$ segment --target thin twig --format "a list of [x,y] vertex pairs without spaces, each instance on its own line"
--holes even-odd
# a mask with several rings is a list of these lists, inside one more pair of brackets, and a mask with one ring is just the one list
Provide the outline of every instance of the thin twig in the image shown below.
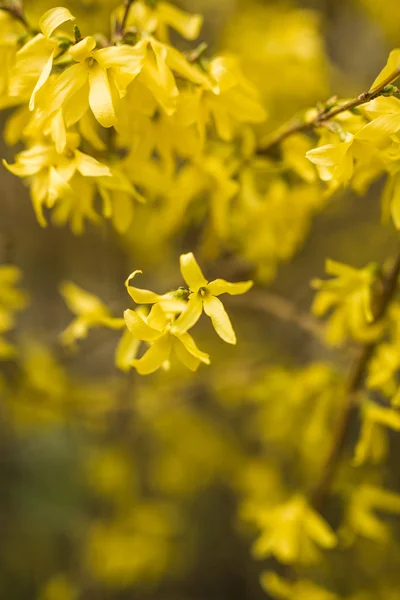
[[261,145],[257,152],[259,154],[268,154],[272,148],[279,144],[284,140],[294,134],[312,130],[319,127],[343,112],[350,111],[384,94],[385,88],[400,76],[400,68],[398,68],[381,83],[370,90],[362,93],[357,97],[341,105],[331,108],[325,108],[319,111],[315,117],[309,121],[300,119],[293,119],[283,126],[270,136],[266,143]]
[[[332,447],[326,462],[323,468],[321,478],[318,482],[311,497],[311,503],[314,508],[319,510],[323,504],[335,477],[345,445],[349,428],[352,420],[353,410],[357,404],[357,394],[362,388],[368,367],[379,342],[375,341],[363,346],[358,357],[354,362],[350,370],[346,386],[345,399],[333,436]],[[398,280],[400,275],[400,245],[390,270],[383,279],[381,291],[377,299],[374,323],[381,321],[385,316],[397,289]]]
[[122,39],[124,35],[128,20],[130,9],[132,5],[135,0],[125,0],[124,5],[124,13],[122,18],[120,22],[117,23],[116,32],[117,38]]

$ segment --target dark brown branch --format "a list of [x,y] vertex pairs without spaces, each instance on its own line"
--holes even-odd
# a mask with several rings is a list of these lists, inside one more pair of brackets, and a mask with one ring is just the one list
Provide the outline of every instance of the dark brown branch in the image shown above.
[[122,39],[124,35],[128,20],[130,9],[135,0],[125,0],[124,5],[124,13],[120,22],[117,23],[116,30],[116,34],[117,38]]
[[[315,488],[311,498],[311,505],[318,510],[322,507],[326,497],[330,490],[342,456],[345,445],[353,411],[357,404],[357,394],[362,388],[368,367],[377,347],[378,342],[364,344],[358,357],[353,364],[348,377],[344,404],[333,435],[332,447],[322,472],[322,476]],[[374,323],[378,322],[384,318],[396,292],[400,271],[400,245],[391,268],[383,279],[380,293],[377,300]]]
[[385,88],[400,76],[400,68],[397,69],[381,83],[370,90],[362,93],[357,97],[341,105],[331,108],[325,108],[319,111],[315,117],[309,121],[300,119],[293,119],[283,126],[270,136],[269,140],[258,149],[258,154],[268,154],[273,147],[279,144],[284,140],[294,134],[312,130],[321,126],[326,122],[344,112],[353,110],[362,105],[384,94],[390,95],[396,93],[396,89],[389,91],[385,91]]

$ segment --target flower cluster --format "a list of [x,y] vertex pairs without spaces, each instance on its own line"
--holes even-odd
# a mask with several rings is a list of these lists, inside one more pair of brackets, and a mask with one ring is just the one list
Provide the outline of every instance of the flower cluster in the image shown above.
[[[236,345],[236,336],[229,317],[219,297],[223,294],[236,295],[246,293],[253,286],[251,281],[232,283],[219,279],[209,282],[204,276],[193,254],[189,253],[180,256],[181,273],[187,286],[161,295],[148,290],[132,287],[131,280],[142,271],[135,271],[127,279],[125,285],[130,296],[139,305],[136,310],[128,309],[124,312],[124,320],[112,316],[108,308],[96,297],[70,282],[64,282],[60,290],[69,308],[77,317],[61,335],[62,342],[67,345],[73,345],[76,340],[86,337],[89,328],[103,326],[118,330],[127,326],[118,346],[116,354],[116,363],[119,368],[126,370],[133,366],[141,375],[150,374],[161,367],[168,368],[172,356],[176,356],[180,362],[190,370],[195,371],[201,363],[210,364],[209,355],[199,350],[193,338],[188,332],[198,321],[203,311],[211,320],[216,333],[227,343]],[[141,341],[151,345],[141,358],[137,358]],[[152,309],[145,310],[150,304]]]
[[201,16],[186,14],[165,1],[153,4],[139,0],[114,14],[115,27],[109,40],[99,35],[82,37],[75,18],[67,8],[52,8],[41,17],[37,34],[30,29],[22,34],[20,23],[14,23],[9,14],[0,11],[0,28],[12,26],[7,38],[7,60],[0,81],[0,104],[2,108],[17,107],[6,125],[5,136],[9,143],[23,142],[27,148],[18,154],[13,164],[3,163],[10,171],[28,182],[37,219],[42,226],[46,225],[49,208],[55,224],[70,222],[74,233],[82,233],[86,219],[97,223],[101,219],[95,202],[98,195],[102,201],[101,215],[110,220],[119,232],[126,232],[132,223],[135,202],[152,199],[154,170],[163,181],[162,189],[168,189],[168,181],[176,175],[178,158],[202,165],[210,133],[224,142],[231,142],[245,125],[264,121],[265,114],[255,91],[243,75],[235,58],[231,56],[217,56],[210,60],[202,59],[202,48],[184,54],[169,44],[169,29],[173,29],[189,40],[194,40],[200,32]]

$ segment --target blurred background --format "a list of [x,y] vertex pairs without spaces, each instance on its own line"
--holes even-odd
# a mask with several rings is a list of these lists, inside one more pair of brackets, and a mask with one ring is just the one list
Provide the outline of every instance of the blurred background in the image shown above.
[[[156,212],[137,212],[137,235],[119,237],[108,225],[88,226],[85,235],[75,237],[67,227],[41,229],[35,220],[27,189],[3,168],[0,175],[0,262],[16,264],[24,272],[21,286],[29,295],[29,306],[18,315],[16,328],[8,337],[21,348],[22,363],[5,362],[0,365],[0,597],[9,600],[136,600],[256,600],[268,597],[258,579],[267,565],[251,556],[256,529],[243,518],[248,500],[270,503],[283,485],[294,488],[300,475],[302,428],[300,419],[275,410],[277,405],[293,409],[300,402],[293,389],[294,378],[299,378],[303,401],[313,406],[331,376],[347,367],[347,360],[321,342],[317,324],[307,315],[312,297],[310,278],[322,275],[326,256],[361,267],[371,260],[383,261],[393,250],[395,235],[390,226],[380,227],[379,181],[362,197],[343,191],[323,204],[310,201],[310,208],[272,225],[267,213],[246,226],[248,241],[257,234],[288,237],[302,219],[301,231],[288,241],[288,250],[280,256],[267,248],[262,254],[252,253],[246,244],[217,249],[207,244],[194,219],[183,232],[171,230],[156,247],[147,242],[159,225]],[[270,117],[258,134],[267,134],[295,113],[337,94],[349,98],[367,89],[387,59],[388,52],[400,42],[400,4],[395,0],[307,0],[292,2],[266,0],[191,0],[179,6],[205,15],[203,34],[211,52],[234,52],[242,58],[245,73],[259,89]],[[62,348],[59,337],[72,318],[59,293],[59,284],[66,279],[99,296],[117,316],[132,305],[122,283],[133,269],[144,269],[142,286],[162,291],[177,284],[179,254],[193,250],[209,279],[220,277],[233,280],[255,277],[257,284],[251,294],[226,301],[240,343],[234,348],[217,341],[206,321],[198,333],[199,346],[214,355],[212,365],[193,375],[177,368],[145,378],[119,373],[112,363],[118,336],[107,330],[94,330],[74,354]],[[110,11],[118,3],[111,0],[71,0],[64,3],[78,17],[85,17],[92,30],[107,31]],[[50,0],[24,0],[31,22],[56,3]],[[347,594],[345,573],[326,576],[328,581]],[[322,447],[320,438],[308,446],[308,476],[313,478],[313,448]],[[384,552],[370,573],[371,582],[385,559],[387,570],[393,561]],[[1,155],[11,161],[17,149],[1,145]],[[389,464],[390,482],[399,482],[400,471]],[[346,570],[357,571],[357,557],[347,557]],[[289,453],[284,436],[293,440]],[[174,40],[179,47],[186,48],[182,40]]]

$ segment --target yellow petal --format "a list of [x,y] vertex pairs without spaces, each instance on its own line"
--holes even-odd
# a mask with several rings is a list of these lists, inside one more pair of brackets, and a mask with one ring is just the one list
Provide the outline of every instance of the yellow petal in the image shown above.
[[171,70],[177,73],[189,81],[203,86],[207,89],[212,89],[212,84],[208,76],[206,75],[195,65],[190,64],[186,58],[177,50],[171,46],[165,45],[166,53],[166,63]]
[[71,282],[65,281],[60,286],[60,292],[64,299],[69,309],[75,314],[79,316],[87,316],[91,315],[104,316],[108,316],[109,312],[107,308],[99,298]]
[[180,268],[182,276],[192,292],[196,292],[202,287],[207,287],[207,281],[204,276],[192,252],[185,254],[180,256]]
[[226,342],[230,344],[236,344],[236,336],[229,318],[221,301],[216,296],[206,296],[203,301],[205,313],[210,317],[214,328],[217,334]]
[[44,66],[42,70],[39,78],[35,86],[30,99],[29,106],[29,111],[33,111],[35,107],[35,103],[36,95],[38,92],[44,85],[47,81],[51,73],[52,69],[55,52],[54,49]]
[[73,194],[72,189],[68,183],[64,180],[56,169],[51,165],[49,172],[48,190],[47,199],[47,206],[52,207],[58,199]]
[[74,21],[75,17],[71,14],[69,10],[63,7],[57,7],[47,11],[40,19],[39,24],[41,30],[43,34],[47,39],[51,37],[52,34],[59,26],[68,21]]
[[89,142],[94,149],[98,151],[102,151],[106,150],[106,146],[99,134],[97,130],[98,129],[98,125],[89,111],[87,111],[80,119],[78,124],[80,133],[85,140]]
[[96,40],[91,36],[87,36],[79,42],[69,48],[69,53],[73,58],[76,62],[82,62],[89,58],[96,47]]
[[200,317],[202,313],[203,308],[202,303],[202,299],[198,293],[192,293],[186,306],[184,310],[177,320],[174,323],[171,329],[171,333],[175,334],[187,332],[190,329],[196,324]]
[[67,134],[62,112],[61,108],[56,113],[51,122],[51,136],[55,143],[56,149],[59,154],[63,153],[66,147],[67,141]]
[[84,176],[89,177],[111,177],[111,172],[108,166],[101,163],[89,155],[83,153],[75,149],[75,154],[76,166],[77,170]]
[[10,172],[19,177],[23,177],[30,176],[35,174],[43,168],[36,164],[20,162],[17,162],[13,164],[9,164],[5,159],[2,159],[2,163],[5,168]]
[[180,339],[174,336],[173,343],[173,348],[177,356],[179,361],[191,371],[196,371],[201,363],[201,361],[190,353],[186,348]]
[[182,343],[188,352],[193,356],[205,364],[210,364],[210,359],[208,354],[201,351],[197,346],[194,341],[193,337],[188,333],[184,333],[176,336]]
[[226,281],[222,279],[218,279],[209,283],[207,287],[213,296],[218,296],[222,294],[226,293],[230,295],[237,295],[246,293],[253,285],[253,281],[240,282],[236,283],[231,283]]
[[103,69],[114,68],[118,67],[129,73],[133,76],[138,74],[142,67],[147,51],[145,45],[138,45],[136,48],[128,45],[122,45],[120,46],[112,46],[96,50],[93,55],[95,59]]
[[180,33],[186,40],[195,40],[199,35],[203,20],[202,16],[198,14],[190,14],[185,12],[170,4],[170,3],[161,1],[157,3],[157,15],[160,20]]
[[140,340],[147,341],[154,341],[159,338],[163,334],[159,330],[155,329],[148,324],[137,312],[127,309],[124,313],[124,318],[127,326],[129,330],[134,336]]
[[159,302],[162,298],[162,296],[151,291],[142,289],[136,288],[130,285],[130,281],[138,274],[142,274],[142,270],[136,270],[130,275],[125,282],[125,285],[129,294],[134,301],[138,304],[153,304]]
[[140,344],[140,340],[133,335],[128,329],[125,329],[119,342],[116,350],[115,359],[115,363],[117,367],[123,371],[127,371],[131,368],[131,363],[135,358],[137,354]]
[[311,150],[306,153],[308,159],[315,164],[322,166],[336,166],[344,157],[347,151],[352,143],[352,141],[335,144],[328,144]]
[[139,374],[144,375],[152,373],[160,368],[163,364],[163,363],[169,359],[172,347],[172,341],[170,335],[164,335],[152,345],[148,351],[138,360],[133,360],[131,364],[136,369]]
[[167,50],[165,46],[153,40],[149,46],[148,44],[148,49],[141,73],[141,83],[145,85],[151,92],[164,111],[169,115],[172,115],[176,109],[176,102],[179,94],[173,74],[166,64]]
[[46,108],[50,114],[59,109],[76,93],[87,84],[88,78],[88,67],[83,64],[75,64],[67,69],[59,75],[51,89],[51,94]]
[[326,521],[317,513],[313,509],[308,509],[306,519],[306,528],[309,535],[318,545],[324,548],[333,548],[337,543],[337,538],[333,531]]
[[373,83],[370,89],[373,90],[380,85],[395,71],[400,67],[400,49],[396,49],[391,51],[388,58],[387,62],[385,66]]
[[391,179],[392,187],[392,191],[390,203],[390,210],[393,220],[396,229],[400,230],[400,179],[398,175],[396,175]]
[[164,331],[165,328],[168,322],[165,312],[159,302],[152,307],[152,308],[147,318],[147,323],[153,328],[160,332]]
[[110,85],[107,74],[97,63],[89,69],[89,84],[90,88],[89,97],[89,103],[95,117],[102,126],[108,128],[116,124],[116,118]]

